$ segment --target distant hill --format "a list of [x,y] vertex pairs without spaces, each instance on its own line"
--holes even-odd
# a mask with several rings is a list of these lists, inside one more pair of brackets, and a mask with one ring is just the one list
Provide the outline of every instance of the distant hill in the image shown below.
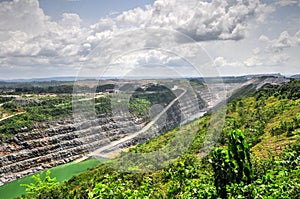
[[[0,79],[0,82],[48,82],[53,81],[68,82],[72,82],[76,80],[97,80],[100,78],[98,77],[84,77],[70,76],[67,76],[63,77],[50,77],[40,78],[20,79]],[[243,82],[247,80],[247,79],[261,77],[275,77],[279,78],[280,77],[285,77],[280,74],[250,74],[252,75],[236,76],[223,76],[222,79],[224,83]],[[214,80],[219,81],[221,77],[207,77],[204,79],[208,80],[212,81]],[[101,79],[119,79],[116,77],[101,77]],[[292,78],[296,78],[299,79],[300,75],[293,75]],[[129,79],[134,79],[137,77],[126,77]],[[202,79],[204,78],[200,77],[198,78],[189,78],[192,79]]]
[[69,81],[82,80],[92,79],[94,80],[98,78],[94,77],[79,77],[73,76],[70,76],[66,77],[56,77],[40,78],[23,79],[16,79],[4,80],[0,80],[2,82],[43,82],[58,81],[62,81],[64,82]]
[[300,74],[296,74],[298,75],[292,75],[291,78],[296,79],[300,79]]

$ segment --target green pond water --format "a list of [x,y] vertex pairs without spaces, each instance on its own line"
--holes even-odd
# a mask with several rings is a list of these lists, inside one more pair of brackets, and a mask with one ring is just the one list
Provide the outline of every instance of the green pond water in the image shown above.
[[[55,167],[51,168],[51,177],[56,177],[56,178],[58,182],[62,182],[69,179],[75,175],[76,175],[90,168],[92,168],[100,164],[101,162],[100,160],[96,159],[89,159],[82,162],[73,162]],[[30,175],[11,182],[4,185],[0,186],[0,199],[9,199],[21,196],[26,193],[25,192],[25,187],[19,185],[24,184],[34,183],[33,182],[32,175]],[[45,171],[44,171],[40,173],[43,178],[45,175]]]

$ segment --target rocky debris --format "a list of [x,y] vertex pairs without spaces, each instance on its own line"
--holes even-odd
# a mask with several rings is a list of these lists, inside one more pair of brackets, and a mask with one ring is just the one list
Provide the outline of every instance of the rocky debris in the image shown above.
[[262,87],[267,84],[276,85],[282,85],[282,84],[290,81],[289,79],[282,77],[276,77],[278,78],[272,77],[268,77],[270,78],[267,78],[259,83],[256,88],[256,90],[260,89]]
[[39,103],[40,101],[39,99],[33,98],[23,98],[21,99],[16,99],[12,101],[13,104],[18,105],[26,105],[32,103]]

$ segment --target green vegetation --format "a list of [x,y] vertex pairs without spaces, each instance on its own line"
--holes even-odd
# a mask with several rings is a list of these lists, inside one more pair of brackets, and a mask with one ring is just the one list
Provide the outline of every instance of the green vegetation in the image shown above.
[[42,87],[23,87],[15,88],[15,90],[14,94],[22,94],[26,93],[33,94],[50,93],[60,94],[65,93],[66,95],[66,93],[70,94],[73,93],[73,85],[71,84],[69,85],[60,85],[56,86]]
[[144,99],[152,103],[150,104],[152,105],[157,104],[161,104],[163,107],[170,103],[172,100],[176,98],[176,97],[174,94],[174,93],[164,86],[160,85],[152,85],[144,89],[140,88],[136,90],[134,94],[133,93],[132,98]]
[[0,119],[0,139],[12,136],[18,132],[23,130],[30,129],[34,123],[55,119],[70,115],[72,110],[71,97],[70,95],[73,91],[73,86],[71,83],[51,81],[52,82],[30,82],[18,83],[14,82],[10,83],[6,83],[0,82]]
[[96,88],[96,92],[98,93],[99,92],[106,92],[115,88],[115,85],[113,84],[106,84],[102,85],[98,85]]
[[[129,110],[133,116],[137,117],[144,120],[144,121],[148,122],[150,117],[156,115],[158,111],[154,109],[157,108],[164,108],[173,101],[176,97],[176,95],[168,88],[164,86],[160,85],[155,85],[149,84],[151,85],[147,85],[147,87],[143,88],[139,88],[135,90],[135,91],[132,95],[129,102]],[[171,119],[171,112],[175,113],[179,111],[180,110],[178,102],[176,101],[173,106],[168,109],[167,112],[167,117]],[[151,107],[155,107],[150,112],[149,111]]]
[[230,135],[228,145],[228,150],[221,148],[215,148],[212,152],[211,156],[212,156],[211,162],[214,173],[214,182],[217,191],[217,195],[222,198],[227,198],[227,192],[226,187],[230,184],[235,183],[239,184],[243,182],[245,184],[250,184],[252,179],[252,167],[248,145],[245,143],[245,139],[243,133],[239,130],[230,131]]
[[41,194],[41,192],[45,191],[46,192],[52,189],[55,189],[58,184],[58,183],[55,177],[53,178],[50,177],[51,171],[49,170],[47,170],[44,179],[41,179],[41,175],[39,174],[33,175],[32,177],[35,182],[34,183],[26,184],[22,184],[20,185],[26,187],[25,189],[26,193],[29,197],[36,198],[40,196]]
[[[287,198],[296,199],[300,198],[300,140],[299,136],[300,128],[300,116],[299,81],[293,81],[280,86],[267,85],[252,94],[237,98],[232,98],[228,106],[224,128],[214,150],[208,156],[201,158],[201,147],[211,120],[219,121],[210,113],[203,117],[187,124],[182,128],[176,128],[156,138],[132,148],[128,151],[136,153],[156,151],[172,144],[172,140],[179,134],[179,138],[183,142],[185,137],[189,137],[189,129],[194,128],[198,129],[196,137],[188,149],[183,155],[163,168],[153,172],[137,173],[121,172],[112,168],[107,164],[102,164],[59,185],[54,189],[43,191],[39,198],[176,198],[251,198]],[[117,160],[127,157],[127,153],[123,152]],[[135,163],[138,167],[144,160],[136,159]],[[146,167],[155,167],[155,161]],[[117,163],[112,159],[112,164]]]
[[3,109],[10,113],[16,112],[18,109],[18,108],[15,104],[8,102],[6,104],[5,102],[2,106]]
[[149,100],[137,98],[134,98],[130,100],[129,107],[129,111],[134,115],[137,117],[145,119],[149,118],[149,111],[151,103],[151,102],[147,101]]
[[96,114],[110,114],[112,110],[111,103],[111,98],[108,94],[107,96],[105,96],[98,98],[95,99],[95,106]]
[[21,131],[30,129],[34,123],[46,121],[56,119],[63,117],[70,116],[72,112],[72,108],[71,97],[70,95],[58,95],[56,96],[35,97],[34,99],[27,98],[23,98],[19,100],[25,103],[20,103],[12,101],[13,102],[8,102],[4,103],[2,107],[0,107],[3,112],[8,113],[12,115],[16,113],[20,113],[19,114],[7,119],[0,122],[0,139],[11,136],[16,133]]
[[14,97],[1,97],[0,95],[0,103],[3,103],[8,102],[16,98]]
[[[70,117],[72,114],[72,96],[67,93],[71,93],[73,88],[72,85],[56,85],[50,86],[46,84],[44,87],[38,87],[30,84],[26,86],[13,88],[13,94],[19,94],[30,93],[30,95],[22,95],[18,98],[10,97],[1,97],[0,100],[3,102],[0,108],[1,117],[8,116],[5,120],[0,121],[0,141],[12,136],[22,131],[27,131],[33,128],[34,124],[41,122],[49,121],[66,117]],[[145,90],[136,93],[133,98],[130,99],[129,108],[130,112],[135,116],[143,119],[146,121],[149,116],[150,105],[158,103],[164,106],[174,98],[172,92],[161,86],[151,86]],[[111,114],[112,108],[111,101],[111,97],[108,93],[104,95],[98,96],[94,99],[79,101],[75,104],[81,108],[79,109],[90,111],[90,109],[84,109],[86,107],[95,105],[95,113],[98,115],[107,115]],[[107,84],[109,85],[97,86],[98,91],[105,91],[114,88],[114,84]],[[77,89],[91,89],[84,86]],[[36,95],[42,93],[44,95]],[[52,95],[49,93],[56,93]],[[145,93],[149,91],[151,93]]]

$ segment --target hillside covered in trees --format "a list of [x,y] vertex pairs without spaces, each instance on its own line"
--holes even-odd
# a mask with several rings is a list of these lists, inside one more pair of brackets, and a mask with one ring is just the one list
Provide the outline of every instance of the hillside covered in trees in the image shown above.
[[[293,80],[280,86],[275,86],[267,84],[251,95],[239,96],[231,100],[227,105],[226,117],[223,129],[213,150],[205,157],[201,157],[201,149],[207,130],[212,119],[212,113],[208,113],[203,117],[186,124],[186,128],[197,127],[197,134],[192,144],[184,154],[164,168],[150,172],[138,172],[136,166],[141,165],[143,160],[139,159],[134,160],[131,172],[121,172],[109,166],[119,163],[121,159],[127,160],[127,152],[123,152],[118,157],[79,175],[61,184],[56,183],[49,175],[47,180],[42,179],[40,183],[27,188],[28,194],[25,198],[292,198],[296,199],[300,198],[300,113],[300,81]],[[155,151],[167,145],[177,132],[179,128],[175,128],[154,139],[129,149],[132,153],[146,153]],[[155,167],[155,165],[147,165],[147,167]],[[181,136],[188,136],[187,132]]]

